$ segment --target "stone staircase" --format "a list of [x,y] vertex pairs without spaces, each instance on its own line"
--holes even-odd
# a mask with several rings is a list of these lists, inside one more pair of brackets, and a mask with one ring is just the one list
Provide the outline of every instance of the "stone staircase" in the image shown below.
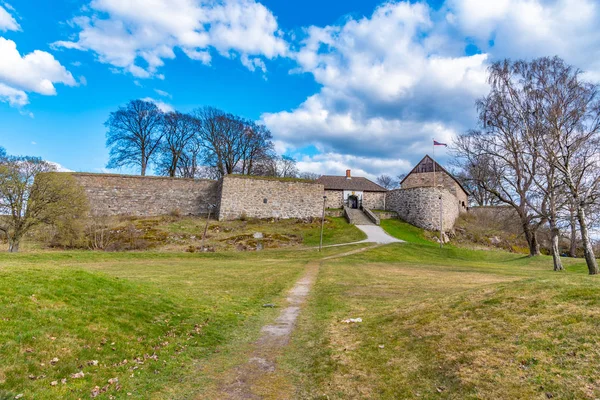
[[350,224],[357,225],[375,225],[365,214],[362,210],[358,209],[354,209],[346,207],[346,214]]

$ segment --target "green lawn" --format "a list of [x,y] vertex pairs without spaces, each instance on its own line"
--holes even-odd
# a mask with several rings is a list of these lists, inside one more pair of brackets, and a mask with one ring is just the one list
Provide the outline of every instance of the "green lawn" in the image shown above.
[[[301,313],[292,340],[281,357],[277,374],[298,398],[383,398],[521,399],[542,398],[600,398],[600,278],[588,276],[583,260],[564,259],[567,272],[554,273],[550,257],[529,258],[500,251],[480,251],[448,247],[441,249],[427,242],[385,245],[342,258],[322,261],[317,281]],[[42,252],[13,255],[0,252],[0,398],[23,394],[23,399],[88,399],[97,385],[102,392],[98,398],[170,399],[219,398],[219,382],[246,361],[252,344],[259,338],[260,327],[275,320],[281,308],[262,308],[265,303],[283,304],[285,296],[311,260],[355,249],[351,247],[325,249],[323,253],[297,249],[203,254],[144,252],[116,253],[86,252]],[[383,226],[400,239],[419,238],[419,233],[397,220]],[[342,220],[334,219],[328,225],[329,231],[347,232],[346,239],[361,239]],[[345,324],[342,319],[362,317],[363,323]],[[71,377],[82,370],[83,378]]]
[[[211,381],[211,374],[201,372],[205,365],[215,365],[215,358],[227,354],[225,364],[234,360],[241,347],[255,339],[261,326],[277,314],[277,309],[262,308],[263,303],[277,303],[296,280],[308,260],[316,256],[314,251],[280,253],[273,251],[257,253],[200,254],[58,252],[13,255],[0,253],[0,399],[2,390],[36,399],[66,399],[89,398],[95,386],[108,389],[106,395],[138,399],[189,398],[190,394],[201,392]],[[70,378],[81,370],[84,378]],[[118,378],[118,385],[108,383],[111,378]]]
[[[547,257],[532,259],[507,253],[447,249],[441,250],[431,246],[410,244],[397,244],[381,247],[343,259],[327,261],[323,264],[310,302],[301,317],[292,343],[283,361],[287,374],[293,378],[298,398],[327,398],[332,399],[365,398],[397,399],[401,398],[506,399],[559,398],[600,398],[600,335],[600,283],[597,277],[588,277],[583,261],[565,260],[568,272],[558,273],[551,271],[551,259]],[[363,323],[347,324],[341,320],[361,317]]]
[[[344,243],[350,243],[360,241],[366,239],[366,235],[353,225],[349,225],[345,218],[341,217],[328,217],[324,226],[323,241],[323,245],[330,245]],[[316,229],[312,229],[304,233],[304,244],[308,246],[318,246],[320,238],[320,226]]]
[[390,235],[402,240],[413,243],[428,245],[435,245],[440,246],[437,243],[430,241],[425,238],[423,230],[398,219],[385,219],[387,220],[381,220],[380,226]]

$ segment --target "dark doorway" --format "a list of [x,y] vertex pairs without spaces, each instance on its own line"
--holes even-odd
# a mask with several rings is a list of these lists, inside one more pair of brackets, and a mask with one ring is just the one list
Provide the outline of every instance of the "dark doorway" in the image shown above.
[[358,197],[354,195],[352,195],[348,197],[348,201],[349,207],[353,209],[357,209],[359,204]]

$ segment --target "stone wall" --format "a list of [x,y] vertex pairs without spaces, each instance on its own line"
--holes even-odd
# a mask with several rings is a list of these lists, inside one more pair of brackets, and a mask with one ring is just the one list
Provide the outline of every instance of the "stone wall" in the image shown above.
[[[468,207],[468,196],[457,182],[449,175],[443,171],[436,171],[435,176],[435,182],[436,186],[442,186],[455,195],[457,199],[456,204],[460,212],[466,212]],[[402,185],[402,189],[410,189],[418,187],[430,187],[434,186],[434,172],[427,172],[423,173],[413,172],[407,176]]]
[[385,210],[386,192],[368,192],[364,191],[363,194],[363,200],[362,204],[364,208],[367,208],[373,210]]
[[279,218],[283,219],[294,218],[321,218],[323,206],[324,186],[313,182],[295,181],[253,177],[227,176],[222,180],[219,220],[228,220],[237,219],[243,216],[251,218]]
[[218,182],[211,180],[201,180],[161,177],[149,177],[109,174],[71,173],[87,194],[90,205],[90,211],[92,215],[117,215],[150,216],[165,215],[175,211],[185,215],[205,215],[208,211],[208,204],[218,204]]
[[439,230],[440,210],[440,203],[439,196],[442,195],[443,211],[443,229],[446,231],[451,229],[459,215],[459,210],[457,206],[457,198],[450,191],[441,188],[425,187],[417,187],[409,189],[398,189],[387,192],[386,203],[387,210],[395,211],[401,219],[415,226],[428,230]]
[[343,190],[325,190],[325,195],[327,196],[327,200],[326,207],[329,208],[337,208],[341,209],[344,205]]

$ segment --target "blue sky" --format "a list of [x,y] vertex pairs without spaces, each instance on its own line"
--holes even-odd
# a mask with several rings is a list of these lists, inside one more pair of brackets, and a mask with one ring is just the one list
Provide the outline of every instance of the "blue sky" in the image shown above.
[[453,0],[424,2],[330,1],[231,0],[221,1],[177,0],[69,0],[58,2],[35,0],[0,0],[0,143],[9,153],[36,155],[76,171],[103,171],[107,160],[103,123],[111,111],[133,98],[151,98],[163,107],[187,111],[208,104],[264,123],[272,130],[279,151],[296,157],[303,171],[340,174],[348,167],[363,176],[404,173],[431,148],[431,138],[446,141],[475,124],[474,100],[486,93],[485,72],[490,62],[506,57],[525,58],[557,54],[586,71],[590,80],[600,78],[600,9],[593,0]]

